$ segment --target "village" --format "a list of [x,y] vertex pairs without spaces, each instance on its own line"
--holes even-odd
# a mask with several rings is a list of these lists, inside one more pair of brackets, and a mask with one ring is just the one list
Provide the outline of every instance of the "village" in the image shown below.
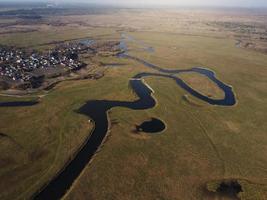
[[[56,46],[53,50],[49,50],[49,52],[42,53],[35,50],[28,50],[20,48],[4,46],[0,46],[0,82],[10,86],[17,85],[28,85],[28,87],[39,87],[41,84],[33,84],[36,82],[42,82],[43,79],[46,78],[54,77],[76,71],[86,66],[86,64],[80,60],[80,54],[87,54],[94,55],[98,54],[105,55],[116,55],[120,50],[118,42],[105,42],[99,43],[92,40],[85,40],[81,40],[77,42],[65,43],[60,44]],[[30,83],[32,84],[25,84]]]

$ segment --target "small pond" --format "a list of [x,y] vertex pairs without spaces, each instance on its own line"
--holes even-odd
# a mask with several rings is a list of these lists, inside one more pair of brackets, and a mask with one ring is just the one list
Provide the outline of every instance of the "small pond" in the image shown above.
[[155,118],[152,118],[148,121],[143,122],[141,125],[136,126],[136,130],[139,132],[154,133],[162,132],[165,128],[166,127],[164,123],[160,120]]

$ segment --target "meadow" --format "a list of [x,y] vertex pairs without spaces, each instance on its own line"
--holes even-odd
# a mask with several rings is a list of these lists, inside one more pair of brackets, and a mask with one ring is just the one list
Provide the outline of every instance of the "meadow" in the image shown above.
[[[266,72],[266,55],[235,48],[233,40],[182,36],[154,33],[131,33],[135,37],[145,41],[155,47],[155,53],[151,54],[142,52],[134,52],[135,56],[144,58],[162,67],[180,69],[190,68],[194,66],[206,67],[215,71],[219,79],[233,86],[238,103],[232,107],[224,107],[205,105],[199,107],[189,104],[184,100],[183,96],[188,94],[169,80],[162,78],[149,78],[145,81],[155,90],[154,94],[159,103],[154,109],[139,112],[117,108],[111,111],[110,118],[116,120],[116,125],[112,126],[110,137],[92,163],[85,171],[65,199],[82,199],[88,197],[95,199],[117,199],[122,197],[128,199],[232,199],[233,197],[210,194],[205,188],[209,182],[228,180],[241,180],[243,189],[242,199],[264,199],[266,195],[266,186],[265,171],[266,161],[265,157],[266,145],[266,126],[264,122],[266,106],[264,104],[266,97],[264,90],[266,83],[264,76]],[[164,133],[154,136],[148,135],[137,137],[131,132],[136,125],[152,116],[160,118],[167,124],[167,129]],[[118,74],[130,70],[124,68],[108,69],[113,74]],[[179,50],[168,51],[174,44]],[[133,69],[140,69],[140,65],[133,64]],[[200,100],[189,97],[196,102]]]
[[[139,49],[134,42],[128,42],[129,54],[156,64],[162,68],[179,69],[187,69],[197,66],[209,68],[214,71],[220,80],[233,87],[238,104],[231,107],[212,106],[193,97],[169,79],[151,77],[144,79],[155,92],[154,96],[157,100],[157,105],[153,109],[138,111],[121,108],[112,109],[108,114],[112,123],[109,136],[93,159],[73,185],[63,199],[177,199],[211,199],[236,199],[236,196],[208,191],[209,188],[224,180],[238,180],[243,190],[238,196],[243,200],[264,200],[267,196],[267,138],[266,134],[267,128],[266,120],[267,55],[259,52],[237,48],[233,38],[203,35],[203,29],[196,35],[172,32],[166,27],[171,25],[166,22],[160,33],[155,30],[143,31],[139,30],[124,32],[154,48],[155,52],[146,52]],[[140,72],[152,72],[154,71],[134,61],[122,58],[106,57],[95,57],[98,61],[106,63],[123,63],[123,66],[106,67],[105,76],[98,80],[83,80],[62,82],[40,100],[40,104],[30,107],[0,107],[0,164],[0,199],[28,199],[63,168],[66,162],[72,158],[90,134],[94,124],[88,122],[88,118],[75,112],[89,100],[133,100],[137,98],[128,84],[129,79]],[[118,28],[107,27],[95,29],[84,29],[85,32],[67,27],[68,32],[48,30],[52,34],[30,32],[32,40],[23,33],[5,36],[0,43],[35,46],[56,40],[65,40],[83,37],[93,37],[104,40],[121,38]],[[189,73],[178,76],[198,91],[219,98],[222,94],[217,87],[201,76]],[[154,135],[142,133],[136,134],[134,130],[136,125],[152,117],[158,118],[166,122],[167,128],[164,132]],[[22,98],[0,97],[0,102],[9,101],[28,100],[32,98],[27,96]],[[95,16],[102,19],[102,27],[106,23],[101,16]],[[137,26],[134,22],[128,26]],[[132,15],[125,19],[130,21]]]

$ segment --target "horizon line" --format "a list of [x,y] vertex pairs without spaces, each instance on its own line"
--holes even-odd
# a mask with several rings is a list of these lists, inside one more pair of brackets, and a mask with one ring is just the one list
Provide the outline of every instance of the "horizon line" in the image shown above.
[[225,8],[232,9],[230,8],[237,9],[267,9],[267,5],[260,6],[260,5],[251,6],[247,5],[239,6],[241,5],[199,5],[201,4],[195,5],[187,4],[166,3],[167,4],[161,3],[117,3],[107,2],[109,3],[101,2],[87,2],[83,1],[73,2],[69,0],[64,1],[44,0],[37,1],[35,0],[27,0],[23,1],[19,0],[3,0],[5,1],[0,1],[0,4],[4,4],[2,3],[9,4],[17,3],[21,4],[32,3],[38,4],[39,3],[47,4],[64,5],[64,4],[69,5],[73,5],[77,4],[84,5],[97,5],[104,6],[109,7],[107,6],[122,8],[171,8],[169,7],[176,8]]

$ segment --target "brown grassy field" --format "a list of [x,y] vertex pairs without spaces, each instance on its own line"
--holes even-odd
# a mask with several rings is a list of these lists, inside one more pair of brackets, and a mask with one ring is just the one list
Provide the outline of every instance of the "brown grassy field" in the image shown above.
[[[141,58],[165,68],[184,69],[200,66],[213,70],[221,81],[233,87],[238,103],[232,107],[211,106],[193,97],[169,79],[150,77],[145,80],[155,91],[154,95],[157,100],[157,106],[152,109],[141,111],[135,111],[123,108],[112,109],[109,116],[111,120],[117,122],[112,124],[110,135],[95,157],[92,163],[88,165],[63,199],[130,199],[134,200],[153,199],[211,199],[236,199],[235,197],[209,192],[206,185],[232,179],[240,181],[243,191],[240,195],[241,200],[265,200],[267,195],[267,153],[266,118],[267,56],[262,53],[236,47],[234,38],[225,31],[210,30],[208,24],[190,22],[194,16],[212,21],[219,16],[221,20],[258,21],[260,17],[241,14],[236,15],[217,11],[142,11],[130,12],[123,10],[108,16],[103,15],[87,16],[73,16],[61,17],[57,20],[65,20],[69,23],[86,22],[79,29],[66,26],[54,30],[49,26],[46,31],[6,35],[4,39],[0,38],[0,43],[24,46],[35,46],[56,40],[76,39],[82,37],[92,37],[104,39],[119,38],[121,30],[155,48],[155,53],[140,51],[136,43],[128,42],[131,55]],[[27,199],[39,188],[56,174],[82,144],[93,128],[86,117],[74,112],[89,100],[100,99],[129,101],[136,98],[128,84],[129,78],[140,72],[152,70],[132,60],[104,57],[94,58],[102,63],[124,63],[124,66],[107,68],[104,78],[97,80],[70,81],[61,83],[35,106],[23,108],[0,108],[0,153],[0,165],[0,199]],[[219,98],[223,95],[219,89],[203,77],[193,74],[185,74],[180,76],[197,91]],[[167,128],[163,133],[156,135],[143,134],[137,137],[133,132],[135,126],[152,117],[158,117],[166,123]],[[19,100],[9,97],[0,97],[0,101]],[[191,23],[192,30],[182,24]],[[98,28],[87,28],[94,25]]]
[[[155,199],[159,198],[168,199],[231,199],[210,194],[205,190],[205,186],[209,181],[228,179],[237,179],[243,181],[243,188],[242,199],[265,199],[266,193],[265,164],[266,126],[264,122],[265,108],[264,102],[266,98],[264,90],[266,83],[264,79],[266,60],[265,55],[236,48],[233,41],[225,39],[216,39],[203,37],[181,36],[159,33],[132,33],[131,34],[154,46],[156,51],[152,54],[141,52],[134,54],[161,66],[180,69],[196,66],[208,67],[216,72],[218,77],[226,83],[233,86],[237,97],[238,104],[231,108],[218,107],[214,106],[197,107],[187,103],[183,98],[186,93],[171,81],[163,79],[148,78],[147,82],[155,91],[155,95],[158,100],[158,106],[152,110],[136,112],[118,108],[113,110],[110,118],[120,122],[112,128],[111,136],[93,162],[86,170],[65,199],[83,199],[87,197],[95,199],[103,199],[107,198],[114,199],[122,198],[127,199]],[[167,124],[167,130],[162,134],[141,140],[130,135],[134,125],[150,117],[155,116],[164,120]],[[109,70],[111,74],[123,72],[122,68]],[[179,46],[179,50],[166,50],[171,46]],[[211,88],[210,93],[217,89]],[[205,82],[200,77],[199,81]],[[196,102],[200,101],[191,97]]]
[[223,99],[225,95],[223,91],[215,84],[206,77],[202,75],[200,75],[196,73],[184,73],[178,76],[180,78],[187,83],[190,87],[194,88],[202,94],[206,96],[210,97],[214,99]]

